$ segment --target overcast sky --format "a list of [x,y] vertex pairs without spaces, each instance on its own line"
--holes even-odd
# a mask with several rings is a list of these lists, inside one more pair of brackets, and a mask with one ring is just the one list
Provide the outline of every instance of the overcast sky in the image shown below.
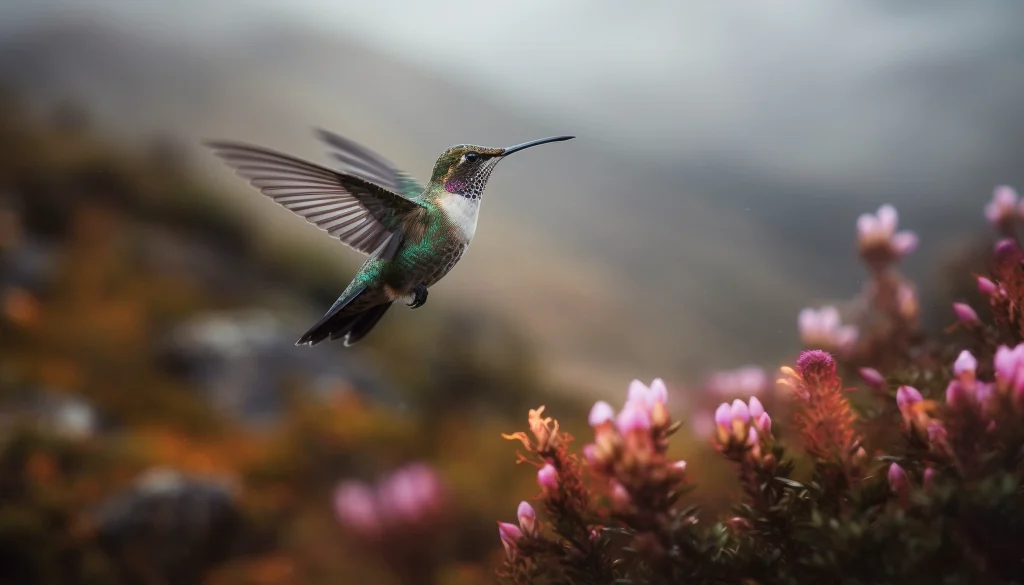
[[223,0],[219,2],[138,0],[22,0],[6,3],[8,27],[30,14],[58,7],[61,11],[94,10],[100,19],[118,19],[138,30],[205,36],[283,16],[320,27],[390,55],[468,83],[517,108],[534,110],[538,116],[572,121],[656,159],[671,160],[686,154],[718,152],[751,167],[829,177],[914,173],[918,164],[962,160],[966,154],[993,149],[992,116],[1017,110],[1024,87],[1024,37],[1018,33],[1024,18],[1024,3],[1014,0],[942,1],[862,1],[776,0],[764,3],[736,0],[520,0],[504,2],[452,0],[293,1]]

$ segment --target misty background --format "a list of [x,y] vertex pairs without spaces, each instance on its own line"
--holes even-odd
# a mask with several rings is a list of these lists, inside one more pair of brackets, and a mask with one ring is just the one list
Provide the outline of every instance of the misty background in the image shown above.
[[[440,151],[456,142],[501,146],[549,135],[574,134],[578,139],[505,160],[490,181],[475,242],[459,266],[432,291],[431,302],[470,306],[514,320],[539,349],[545,365],[557,377],[602,392],[619,392],[630,379],[660,376],[680,384],[716,369],[754,362],[773,367],[799,349],[795,315],[803,307],[855,295],[864,273],[854,253],[856,217],[888,201],[901,212],[901,227],[921,234],[921,247],[906,264],[907,273],[922,282],[935,278],[943,259],[985,228],[982,207],[996,184],[1024,184],[1020,161],[1024,146],[1024,38],[1018,32],[1024,9],[1020,2],[819,2],[796,0],[766,3],[674,1],[375,2],[136,1],[9,0],[0,5],[0,83],[16,88],[40,109],[71,99],[85,106],[99,128],[130,146],[156,135],[171,137],[251,217],[263,240],[306,242],[317,264],[358,266],[359,257],[248,188],[198,145],[206,137],[248,141],[325,163],[330,160],[309,130],[319,125],[363,143],[423,181]],[[418,327],[426,311],[391,311],[392,331]],[[941,308],[929,324],[941,328],[953,319]]]

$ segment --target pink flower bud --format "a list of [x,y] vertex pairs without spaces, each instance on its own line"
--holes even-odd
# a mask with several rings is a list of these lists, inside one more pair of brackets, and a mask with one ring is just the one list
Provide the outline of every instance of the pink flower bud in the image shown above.
[[589,422],[590,426],[595,427],[613,420],[615,416],[613,408],[606,401],[598,401],[593,406],[589,415]]
[[523,536],[520,528],[513,524],[501,522],[498,522],[499,536],[504,547],[507,555],[510,559],[514,556],[517,550],[517,544],[519,540]]
[[748,410],[750,415],[752,419],[756,419],[760,417],[765,411],[763,406],[757,397],[751,397],[748,404],[749,404]]
[[998,290],[997,285],[991,280],[985,277],[979,276],[977,279],[977,285],[980,293],[986,296],[992,296],[996,294]]
[[1012,239],[1007,238],[996,243],[994,252],[997,261],[1005,261],[1010,259],[1018,253],[1018,247],[1015,241]]
[[967,304],[957,302],[952,305],[957,318],[960,323],[968,326],[972,326],[980,323],[980,319],[974,309]]
[[668,392],[667,387],[661,378],[656,378],[651,383],[648,395],[650,402],[650,407],[657,403],[667,404]]
[[537,473],[538,484],[546,491],[553,491],[558,489],[558,474],[556,469],[550,464],[545,464]]
[[536,513],[533,507],[526,501],[522,501],[519,506],[517,512],[519,523],[523,533],[528,534],[532,534],[535,532],[536,524]]
[[757,430],[753,426],[749,428],[747,440],[747,444],[752,446],[759,444],[759,436]]
[[886,383],[883,375],[878,370],[871,368],[865,368],[859,368],[859,372],[863,380],[870,386],[876,388],[884,388]]
[[636,431],[647,431],[651,426],[649,414],[644,404],[629,402],[617,417],[616,422],[620,432],[624,435]]
[[673,463],[672,466],[673,469],[680,473],[685,473],[687,466],[687,462],[684,460],[680,460]]
[[918,247],[919,239],[917,233],[910,231],[903,231],[895,234],[891,240],[891,247],[894,253],[898,256],[905,256],[910,254]]
[[956,376],[962,380],[967,381],[973,381],[978,363],[976,358],[967,350],[963,350],[958,356],[954,363],[953,369]]
[[634,379],[630,384],[627,396],[627,404],[635,404],[647,407],[649,403],[649,399],[650,389],[640,381]]
[[767,412],[763,412],[757,419],[755,423],[760,432],[765,433],[769,433],[771,429],[771,419]]
[[912,387],[903,385],[899,387],[897,392],[896,399],[898,407],[900,411],[906,413],[910,407],[922,401],[923,398],[919,391]]
[[945,394],[946,404],[953,408],[963,408],[971,402],[972,394],[957,380],[952,380],[948,386]]
[[732,418],[732,409],[728,403],[722,403],[717,409],[715,413],[715,422],[720,427],[728,429],[731,424]]
[[742,400],[737,399],[732,403],[731,410],[732,420],[739,421],[745,423],[750,420],[750,413],[748,407]]
[[598,461],[597,453],[597,449],[596,445],[592,444],[587,444],[582,448],[582,453],[587,464],[593,467],[600,465]]
[[892,490],[898,494],[904,495],[909,489],[909,481],[906,473],[900,465],[896,463],[892,463],[888,472],[888,481]]

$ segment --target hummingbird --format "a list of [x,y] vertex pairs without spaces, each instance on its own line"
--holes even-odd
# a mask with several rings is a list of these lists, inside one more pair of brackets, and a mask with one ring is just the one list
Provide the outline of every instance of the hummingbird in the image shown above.
[[570,140],[573,136],[548,137],[502,148],[462,144],[448,148],[438,157],[426,187],[371,149],[330,131],[316,128],[316,136],[325,143],[342,168],[335,170],[266,148],[230,141],[209,141],[204,143],[233,170],[265,195],[358,252],[368,255],[355,277],[323,317],[304,333],[295,344],[313,346],[325,340],[341,340],[349,347],[362,339],[374,328],[393,303],[401,302],[415,309],[427,303],[428,289],[446,275],[463,256],[475,235],[483,191],[496,164],[511,154],[542,144]]

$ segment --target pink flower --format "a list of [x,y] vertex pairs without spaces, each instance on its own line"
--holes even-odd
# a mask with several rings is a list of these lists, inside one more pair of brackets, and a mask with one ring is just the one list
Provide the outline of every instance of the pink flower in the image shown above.
[[808,350],[801,353],[796,362],[797,369],[801,377],[807,380],[823,380],[835,377],[836,373],[836,364],[834,359],[828,352],[820,350]]
[[523,533],[528,534],[534,534],[536,527],[536,513],[533,507],[526,501],[522,501],[519,506],[517,512],[520,527]]
[[624,435],[637,431],[645,431],[649,430],[651,425],[649,412],[644,405],[629,401],[617,417],[616,422],[620,432]]
[[889,261],[908,255],[915,250],[918,244],[918,237],[914,232],[908,231],[896,232],[898,221],[898,214],[894,206],[886,204],[880,207],[876,214],[862,214],[857,221],[858,243],[862,253],[866,256],[878,255]]
[[600,463],[597,456],[597,448],[595,444],[587,444],[582,448],[582,452],[585,460],[588,465],[592,466],[598,466]]
[[668,392],[667,387],[661,378],[656,378],[651,383],[648,394],[649,406],[653,407],[654,404],[658,403],[667,404]]
[[859,369],[859,372],[863,380],[870,386],[876,388],[884,388],[886,384],[884,376],[876,369],[864,367]]
[[815,346],[824,347],[836,350],[846,350],[855,343],[859,334],[858,329],[851,325],[841,325],[838,309],[832,306],[827,306],[817,310],[807,307],[798,314],[798,324],[802,342],[809,347]]
[[953,380],[948,384],[945,395],[946,402],[950,407],[957,408],[961,408],[967,405],[973,399],[973,394],[957,380]]
[[955,375],[965,384],[969,384],[973,382],[978,364],[977,359],[967,350],[963,350],[958,356],[954,363],[953,370]]
[[756,429],[753,426],[749,428],[747,439],[747,444],[752,445],[757,445],[759,442],[759,435]]
[[923,398],[919,391],[912,387],[904,385],[899,387],[897,391],[896,399],[898,407],[905,416],[909,416],[913,406],[923,401]]
[[1018,200],[1018,195],[1011,187],[1005,186],[999,186],[994,189],[991,201],[984,208],[986,219],[994,226],[1000,228],[1012,227],[1012,224],[1017,214]]
[[375,535],[381,531],[381,525],[375,495],[372,489],[361,482],[351,481],[345,481],[338,485],[334,494],[334,509],[339,522],[364,535]]
[[738,421],[744,423],[750,422],[750,413],[747,405],[737,398],[732,404],[731,409],[732,420]]
[[961,323],[968,326],[972,326],[977,324],[981,321],[974,309],[965,303],[955,302],[952,306],[958,320]]
[[755,424],[758,429],[763,433],[769,433],[771,429],[771,419],[767,412],[762,412],[756,420]]
[[1009,238],[1005,238],[996,243],[994,251],[997,260],[1006,260],[1017,254],[1019,250],[1016,241]]
[[519,527],[510,523],[498,522],[499,536],[504,547],[507,555],[510,559],[514,556],[517,550],[517,544],[523,535]]
[[728,403],[722,403],[717,409],[715,413],[715,421],[718,426],[724,429],[730,429],[732,418],[732,409]]
[[558,474],[556,469],[550,464],[545,464],[537,473],[538,484],[546,491],[553,491],[558,489]]
[[906,494],[909,490],[909,480],[905,471],[898,463],[892,463],[887,474],[889,483],[892,490],[896,493],[902,495]]
[[685,473],[687,466],[687,462],[684,460],[678,460],[672,464],[672,468],[680,473]]
[[606,401],[597,401],[591,409],[589,416],[589,422],[590,426],[595,427],[604,424],[613,420],[615,416],[614,410]]
[[987,296],[992,296],[996,294],[999,289],[993,281],[983,276],[977,276],[977,285],[980,293]]
[[765,413],[765,409],[757,397],[751,397],[748,404],[748,408],[751,418],[755,419],[755,420]]

